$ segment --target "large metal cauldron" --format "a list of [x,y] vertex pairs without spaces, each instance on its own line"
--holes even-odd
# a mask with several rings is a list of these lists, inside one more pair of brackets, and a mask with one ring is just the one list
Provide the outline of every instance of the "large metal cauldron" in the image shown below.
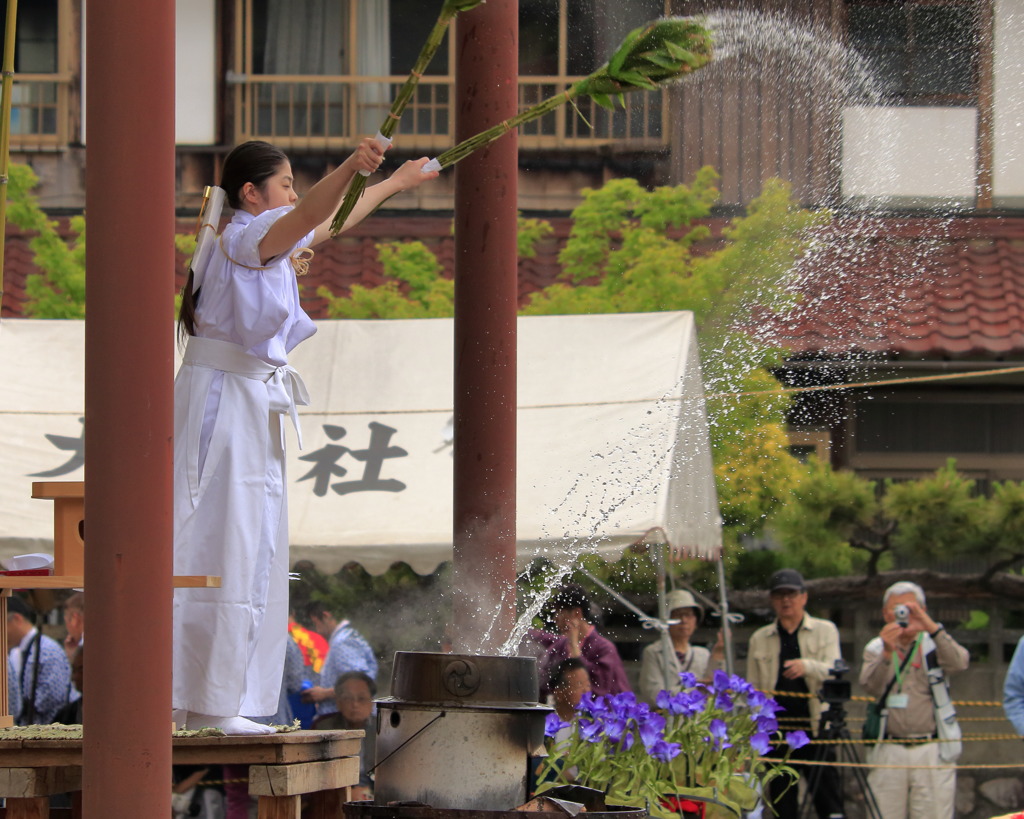
[[511,810],[527,801],[528,757],[543,751],[545,717],[552,709],[537,702],[538,676],[534,657],[477,656],[416,652],[396,652],[392,682],[392,696],[378,699],[375,788],[375,802],[379,807],[394,802],[417,802],[438,809]]
[[[574,817],[593,819],[647,819],[647,811],[641,808],[607,805],[601,792],[575,786],[562,786],[544,793],[545,799],[527,814],[516,811],[499,811],[440,809],[417,805],[377,805],[368,801],[347,802],[343,809],[345,819],[570,819]],[[586,812],[581,817],[581,810]]]

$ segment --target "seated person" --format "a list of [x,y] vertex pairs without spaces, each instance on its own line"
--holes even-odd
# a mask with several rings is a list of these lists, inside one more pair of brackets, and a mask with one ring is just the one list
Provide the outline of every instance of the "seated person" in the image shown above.
[[[667,633],[643,649],[639,684],[641,700],[654,704],[658,693],[664,689],[677,694],[681,687],[679,676],[681,672],[690,672],[700,680],[709,680],[715,669],[724,668],[724,654],[721,633],[712,653],[706,648],[691,645],[690,640],[700,624],[704,614],[703,608],[689,591],[673,590],[666,595],[666,607],[669,612],[669,620],[678,621],[670,625]],[[671,650],[667,674],[666,669],[664,640],[670,640]]]
[[[556,713],[563,722],[572,723],[576,716],[576,708],[584,695],[591,692],[590,678],[585,663],[579,658],[570,658],[561,662],[554,670],[549,680],[549,684]],[[555,736],[556,743],[565,739],[574,730],[571,726],[561,729]]]
[[596,696],[626,692],[632,690],[615,644],[599,633],[588,619],[590,615],[590,602],[585,590],[577,584],[569,584],[560,588],[553,597],[554,617],[558,635],[537,629],[530,629],[527,636],[547,649],[540,663],[541,699],[550,693],[547,683],[557,665],[568,658],[580,658],[588,671],[593,692]]
[[[585,664],[579,657],[571,657],[556,665],[548,681],[548,685],[557,716],[563,722],[568,724],[558,730],[553,737],[552,746],[557,746],[570,738],[575,730],[576,709],[584,695],[591,692],[590,678]],[[556,772],[550,771],[535,782],[534,788],[540,783],[554,779]],[[568,773],[570,778],[575,779],[577,768],[572,768]],[[541,766],[537,765],[534,769],[534,773],[539,773]]]
[[334,687],[337,712],[320,718],[314,724],[314,729],[320,730],[343,729],[366,731],[361,745],[359,785],[352,788],[352,801],[371,800],[373,793],[372,770],[375,764],[375,746],[376,728],[374,720],[374,698],[376,694],[376,684],[370,676],[360,670],[342,673],[337,679]]
[[84,643],[80,643],[74,650],[71,656],[71,683],[80,695],[74,700],[62,707],[55,716],[54,722],[59,724],[76,725],[83,725],[83,703],[84,665]]

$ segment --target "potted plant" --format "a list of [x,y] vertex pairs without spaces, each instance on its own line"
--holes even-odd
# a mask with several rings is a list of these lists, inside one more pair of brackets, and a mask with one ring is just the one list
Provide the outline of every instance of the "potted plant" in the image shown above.
[[[628,693],[582,698],[572,723],[564,723],[554,712],[548,719],[549,754],[540,767],[538,793],[570,782],[606,791],[609,802],[646,807],[655,817],[706,816],[709,805],[717,806],[711,813],[739,816],[757,804],[758,790],[781,773],[794,773],[785,763],[789,753],[764,760],[778,734],[777,713],[783,709],[774,700],[738,676],[716,671],[711,683],[700,683],[692,673],[681,673],[682,688],[679,693],[659,692],[655,709]],[[810,742],[804,731],[787,732],[782,742],[792,750]]]

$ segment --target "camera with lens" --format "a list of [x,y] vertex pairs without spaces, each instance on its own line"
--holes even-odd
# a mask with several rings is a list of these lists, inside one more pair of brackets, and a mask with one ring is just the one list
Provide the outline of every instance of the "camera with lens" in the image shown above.
[[833,666],[829,671],[829,677],[823,681],[819,696],[822,701],[831,705],[842,705],[850,700],[852,692],[852,686],[850,681],[843,678],[849,670],[849,666],[841,658],[836,660]]
[[905,604],[899,604],[894,607],[893,612],[895,622],[902,627],[906,628],[909,625],[910,613],[909,607]]

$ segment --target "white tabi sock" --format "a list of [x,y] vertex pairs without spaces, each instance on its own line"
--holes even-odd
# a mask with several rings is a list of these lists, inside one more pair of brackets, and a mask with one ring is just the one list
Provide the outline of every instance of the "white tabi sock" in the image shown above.
[[187,718],[187,730],[197,730],[203,728],[216,728],[224,731],[226,735],[259,735],[272,734],[276,732],[273,727],[252,721],[240,716],[224,717],[205,715],[189,711]]

